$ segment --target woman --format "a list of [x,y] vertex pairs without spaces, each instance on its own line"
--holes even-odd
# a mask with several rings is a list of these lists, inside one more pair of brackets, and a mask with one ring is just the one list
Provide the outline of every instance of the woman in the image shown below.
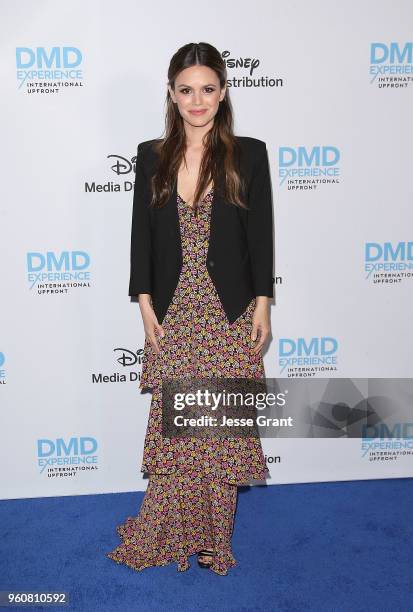
[[271,189],[266,146],[261,140],[233,135],[232,109],[226,85],[227,77],[225,65],[217,49],[206,43],[191,43],[179,48],[169,66],[165,138],[142,142],[138,146],[131,235],[131,271],[129,295],[137,295],[145,331],[144,359],[139,387],[152,389],[152,398],[144,448],[142,471],[149,473],[149,482],[139,514],[116,528],[124,541],[106,556],[136,570],[177,561],[179,572],[189,568],[188,557],[197,552],[199,565],[224,576],[235,561],[230,547],[238,485],[246,484],[252,479],[263,480],[268,474],[259,438],[168,438],[162,436],[162,379],[193,377],[264,378],[262,349],[270,334],[269,300],[273,295],[273,257]]

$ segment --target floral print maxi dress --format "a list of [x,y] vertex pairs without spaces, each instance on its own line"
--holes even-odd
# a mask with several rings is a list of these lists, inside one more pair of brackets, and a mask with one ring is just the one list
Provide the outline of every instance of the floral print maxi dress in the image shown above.
[[155,352],[147,337],[145,343],[140,388],[152,388],[152,398],[145,440],[141,471],[149,473],[149,482],[138,516],[129,518],[116,530],[124,541],[106,556],[119,563],[123,563],[136,570],[151,566],[162,565],[175,561],[180,572],[189,568],[188,557],[205,548],[215,550],[211,570],[224,576],[235,563],[231,547],[231,539],[237,496],[237,485],[246,484],[252,479],[263,480],[268,474],[260,440],[256,438],[162,438],[162,378],[199,377],[264,378],[264,367],[261,353],[252,353],[251,335],[255,298],[250,303],[242,315],[233,323],[229,323],[206,266],[213,188],[200,203],[197,213],[177,194],[183,263],[177,287],[162,324],[165,334],[163,338],[158,337],[159,355]]

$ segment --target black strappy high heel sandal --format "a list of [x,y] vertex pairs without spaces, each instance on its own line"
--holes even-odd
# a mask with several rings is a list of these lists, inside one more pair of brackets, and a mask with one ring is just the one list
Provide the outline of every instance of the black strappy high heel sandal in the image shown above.
[[[212,558],[215,554],[215,552],[211,550],[205,549],[197,552],[198,558],[198,563],[199,567],[204,568],[210,568],[213,562]],[[209,562],[201,561],[200,557],[211,557],[211,561]]]

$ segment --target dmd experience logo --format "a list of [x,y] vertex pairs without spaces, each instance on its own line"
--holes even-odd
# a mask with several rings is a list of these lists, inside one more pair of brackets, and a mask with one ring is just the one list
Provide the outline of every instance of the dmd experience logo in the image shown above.
[[340,182],[340,151],[337,147],[328,145],[317,145],[310,148],[305,146],[292,147],[284,146],[279,148],[279,185],[282,186],[286,184],[288,190],[297,190],[302,191],[315,190],[321,185],[332,184],[336,184]]
[[29,283],[29,289],[37,288],[37,293],[42,295],[55,294],[67,294],[69,289],[90,287],[91,274],[90,273],[90,255],[84,251],[65,251],[57,253],[52,251],[46,252],[28,252],[26,256],[27,272],[27,279]]
[[75,47],[60,47],[56,46],[49,49],[42,47],[16,47],[16,73],[19,90],[24,86],[27,94],[57,94],[67,88],[84,86],[82,63],[83,59],[81,51]]
[[6,372],[4,368],[5,358],[5,357],[4,353],[0,351],[0,385],[2,385],[6,384]]
[[403,457],[411,457],[413,454],[413,422],[401,422],[390,425],[383,423],[364,425],[362,431],[361,456],[371,462],[393,462],[398,460]]
[[37,463],[40,473],[46,472],[48,477],[52,478],[61,477],[72,477],[77,475],[81,471],[89,471],[98,469],[98,457],[97,452],[98,444],[96,438],[83,436],[81,437],[72,437],[67,440],[60,438],[52,439],[46,438],[37,440]]
[[369,83],[374,84],[378,87],[386,89],[391,88],[406,88],[412,83],[413,63],[413,42],[408,42],[404,43],[396,42],[385,43],[381,42],[375,42],[370,44],[370,67],[369,72],[372,77]]
[[286,369],[287,373],[283,375],[287,378],[310,378],[315,377],[317,373],[333,372],[337,372],[338,352],[338,342],[336,338],[330,337],[312,337],[309,340],[300,336],[299,338],[280,338],[278,348],[280,374],[283,374]]
[[412,280],[413,276],[413,241],[396,243],[386,242],[382,243],[374,242],[369,242],[365,243],[364,254],[364,269],[367,274],[365,278],[375,284],[398,284],[407,279]]

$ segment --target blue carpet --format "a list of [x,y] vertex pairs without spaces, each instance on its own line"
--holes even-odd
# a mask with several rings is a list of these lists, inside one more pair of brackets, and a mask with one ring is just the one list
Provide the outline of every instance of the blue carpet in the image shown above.
[[240,489],[232,547],[238,564],[224,577],[198,568],[195,557],[191,557],[191,569],[178,574],[175,564],[136,572],[105,557],[104,553],[114,548],[120,541],[114,528],[128,516],[137,514],[144,493],[107,494],[1,501],[0,506],[1,541],[0,570],[0,590],[68,591],[72,602],[68,607],[21,607],[13,609],[63,609],[89,612],[112,611],[205,611],[337,611],[341,612],[413,610],[413,566],[412,555],[413,531],[413,488],[411,478],[265,486]]

